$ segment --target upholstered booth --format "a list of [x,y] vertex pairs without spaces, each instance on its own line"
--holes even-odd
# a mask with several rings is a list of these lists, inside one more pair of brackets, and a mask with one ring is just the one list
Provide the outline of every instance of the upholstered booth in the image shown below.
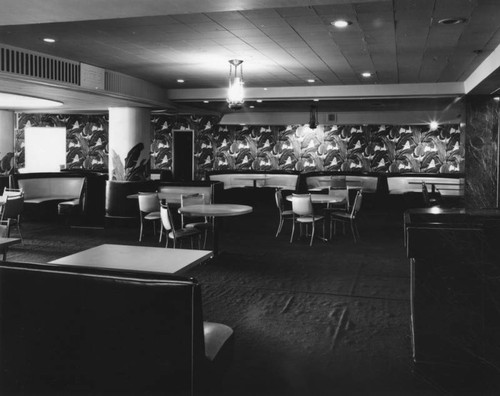
[[218,382],[231,356],[232,328],[221,324],[203,322],[200,285],[193,279],[171,275],[111,271],[45,264],[3,263],[0,267],[0,395],[34,395],[188,395],[204,394],[211,381]]
[[247,171],[225,170],[218,170],[216,171],[211,171],[207,173],[207,179],[211,181],[219,181],[224,183],[224,189],[228,189],[250,187],[259,187],[278,188],[292,191],[296,191],[299,174],[299,172],[281,171]]
[[185,194],[203,194],[205,197],[206,203],[217,203],[220,201],[220,197],[224,188],[224,184],[222,182],[214,181],[201,181],[179,182],[171,181],[173,182],[163,181],[159,181],[158,192],[163,192]]
[[14,174],[10,176],[10,187],[23,189],[24,194],[26,211],[31,215],[42,218],[54,218],[58,215],[72,218],[75,222],[96,224],[102,222],[104,211],[104,190],[106,175],[94,172],[66,171],[68,172],[51,172]]

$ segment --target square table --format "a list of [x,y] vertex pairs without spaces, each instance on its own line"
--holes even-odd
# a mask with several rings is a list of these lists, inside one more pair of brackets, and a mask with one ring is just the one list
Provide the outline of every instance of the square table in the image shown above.
[[6,257],[8,248],[10,246],[21,242],[21,238],[16,238],[0,237],[0,251],[3,255],[3,261],[6,261]]
[[184,249],[170,249],[166,248],[108,244],[104,244],[96,247],[51,261],[50,264],[55,264],[117,270],[162,273],[170,273],[181,274],[191,268],[213,257],[213,252],[206,250]]

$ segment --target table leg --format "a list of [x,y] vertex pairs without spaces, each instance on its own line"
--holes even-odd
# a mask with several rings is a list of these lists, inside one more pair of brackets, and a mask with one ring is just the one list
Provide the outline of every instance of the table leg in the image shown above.
[[214,256],[218,255],[218,227],[216,223],[217,219],[216,217],[212,217],[212,232],[213,244],[212,248],[213,250]]

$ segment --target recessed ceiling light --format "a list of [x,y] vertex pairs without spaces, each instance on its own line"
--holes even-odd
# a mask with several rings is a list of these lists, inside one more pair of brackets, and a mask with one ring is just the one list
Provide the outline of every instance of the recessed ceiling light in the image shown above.
[[208,100],[204,100],[203,103],[209,103],[209,101]]
[[439,24],[450,25],[465,23],[467,19],[463,18],[445,18],[438,21]]
[[309,83],[313,83],[316,81],[313,79],[308,79],[307,82]]
[[319,102],[319,99],[313,99],[314,102]]
[[438,122],[435,121],[431,121],[430,124],[430,129],[434,131],[435,130],[437,130],[439,126]]
[[496,101],[499,102],[500,102],[500,97],[497,96],[492,99]]
[[266,91],[269,89],[267,88],[262,88]]
[[372,73],[370,72],[363,72],[361,75],[363,76],[361,77],[368,78],[372,76]]
[[262,101],[263,100],[259,99],[255,101],[258,103],[262,103]]
[[250,105],[250,106],[248,107],[252,109],[256,107],[252,105]]
[[56,41],[55,39],[51,38],[43,38],[43,41],[47,43],[55,43]]
[[350,25],[352,24],[352,22],[347,20],[339,19],[340,20],[336,20],[330,23],[332,24],[332,25],[338,28],[345,28]]
[[177,82],[179,83],[183,83],[186,81],[182,79],[177,79]]

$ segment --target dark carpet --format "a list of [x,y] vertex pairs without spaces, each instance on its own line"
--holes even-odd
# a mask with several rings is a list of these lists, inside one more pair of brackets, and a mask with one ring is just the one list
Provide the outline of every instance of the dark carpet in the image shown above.
[[[442,386],[415,372],[411,362],[409,264],[402,241],[402,213],[391,213],[368,206],[362,210],[359,219],[360,241],[355,244],[350,234],[337,236],[329,242],[315,241],[311,248],[306,238],[289,243],[291,225],[286,223],[280,236],[275,238],[278,217],[271,195],[256,203],[254,213],[240,217],[226,218],[221,221],[220,255],[206,263],[191,270],[189,274],[202,283],[204,314],[206,320],[225,323],[235,330],[235,348],[234,361],[220,385],[219,395],[430,395],[453,394],[457,391]],[[61,224],[26,220],[23,224],[24,245],[12,246],[7,257],[12,261],[45,262],[104,243],[138,244],[138,227],[108,224],[104,229],[78,229]],[[156,237],[149,232],[141,245],[158,246]],[[468,394],[495,394],[473,389]]]

